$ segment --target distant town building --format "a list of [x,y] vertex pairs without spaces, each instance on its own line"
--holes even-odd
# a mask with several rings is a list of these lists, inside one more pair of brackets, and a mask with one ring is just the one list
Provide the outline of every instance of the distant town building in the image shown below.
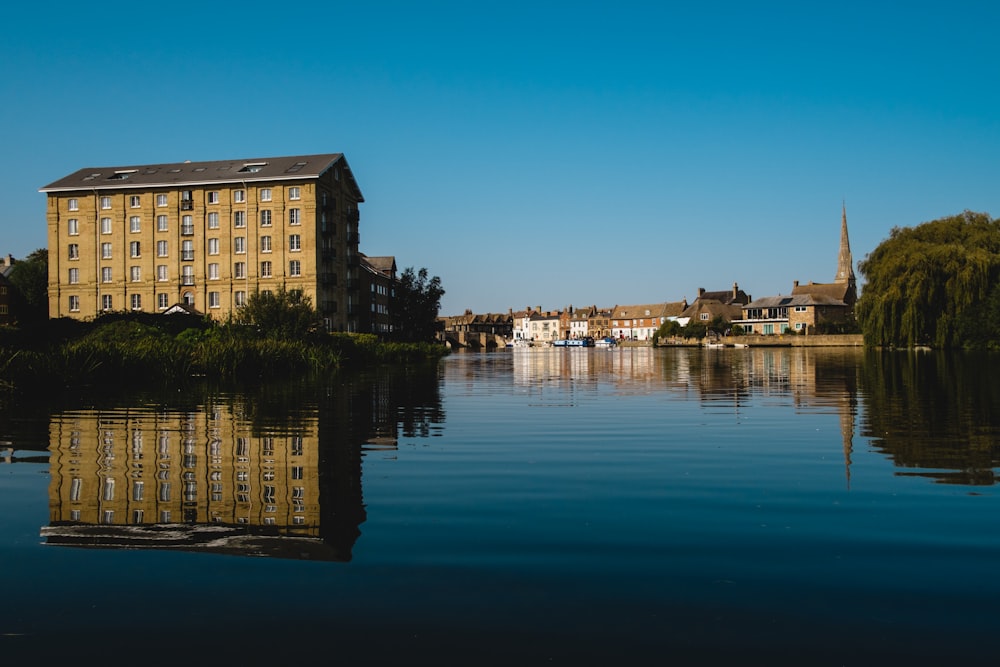
[[857,301],[856,280],[850,248],[846,216],[846,207],[842,207],[842,219],[837,271],[834,281],[830,283],[810,283],[803,285],[794,280],[791,296],[772,296],[755,300],[743,306],[743,318],[732,322],[741,326],[746,333],[765,334],[778,334],[788,332],[814,332],[817,326],[827,324],[841,324],[853,320],[855,305]]

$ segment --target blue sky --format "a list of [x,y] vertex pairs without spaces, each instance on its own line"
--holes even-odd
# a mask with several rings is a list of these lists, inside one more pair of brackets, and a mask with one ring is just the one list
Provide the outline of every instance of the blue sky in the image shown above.
[[381,2],[263,3],[249,0],[238,3],[53,3],[5,8],[5,38],[0,44],[3,211],[0,218],[0,253],[21,257],[46,244],[44,185],[83,167],[344,152],[367,200],[361,207],[361,252],[396,256],[399,267],[425,267],[444,282],[443,314],[517,309],[691,300],[699,288],[726,289],[735,281],[754,297],[789,293],[793,280],[830,282],[836,269],[841,206],[845,201],[855,261],[874,249],[893,229],[971,210],[1000,215],[1000,51],[995,47],[1000,5],[984,2],[760,2]]

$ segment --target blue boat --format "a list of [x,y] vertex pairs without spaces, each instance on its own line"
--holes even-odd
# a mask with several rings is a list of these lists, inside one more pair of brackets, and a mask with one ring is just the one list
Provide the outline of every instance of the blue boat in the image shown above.
[[594,347],[595,343],[593,337],[585,337],[587,338],[575,339],[561,339],[553,341],[552,345],[558,347]]

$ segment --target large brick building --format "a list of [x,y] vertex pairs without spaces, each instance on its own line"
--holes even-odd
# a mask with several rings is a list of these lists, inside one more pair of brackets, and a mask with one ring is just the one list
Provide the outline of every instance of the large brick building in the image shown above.
[[308,296],[330,330],[357,331],[360,306],[359,203],[365,201],[343,154],[331,154],[81,169],[40,189],[48,197],[49,317],[91,318],[107,310],[161,312],[178,303],[223,320],[256,291],[297,290]]

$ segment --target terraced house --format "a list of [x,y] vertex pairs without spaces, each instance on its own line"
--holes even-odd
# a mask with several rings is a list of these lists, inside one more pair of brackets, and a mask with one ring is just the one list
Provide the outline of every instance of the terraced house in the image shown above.
[[40,189],[47,197],[49,264],[49,316],[87,319],[109,310],[163,312],[177,304],[223,320],[257,291],[295,290],[310,298],[329,330],[358,331],[360,310],[359,204],[365,201],[343,154],[334,153],[312,155],[81,169]]

